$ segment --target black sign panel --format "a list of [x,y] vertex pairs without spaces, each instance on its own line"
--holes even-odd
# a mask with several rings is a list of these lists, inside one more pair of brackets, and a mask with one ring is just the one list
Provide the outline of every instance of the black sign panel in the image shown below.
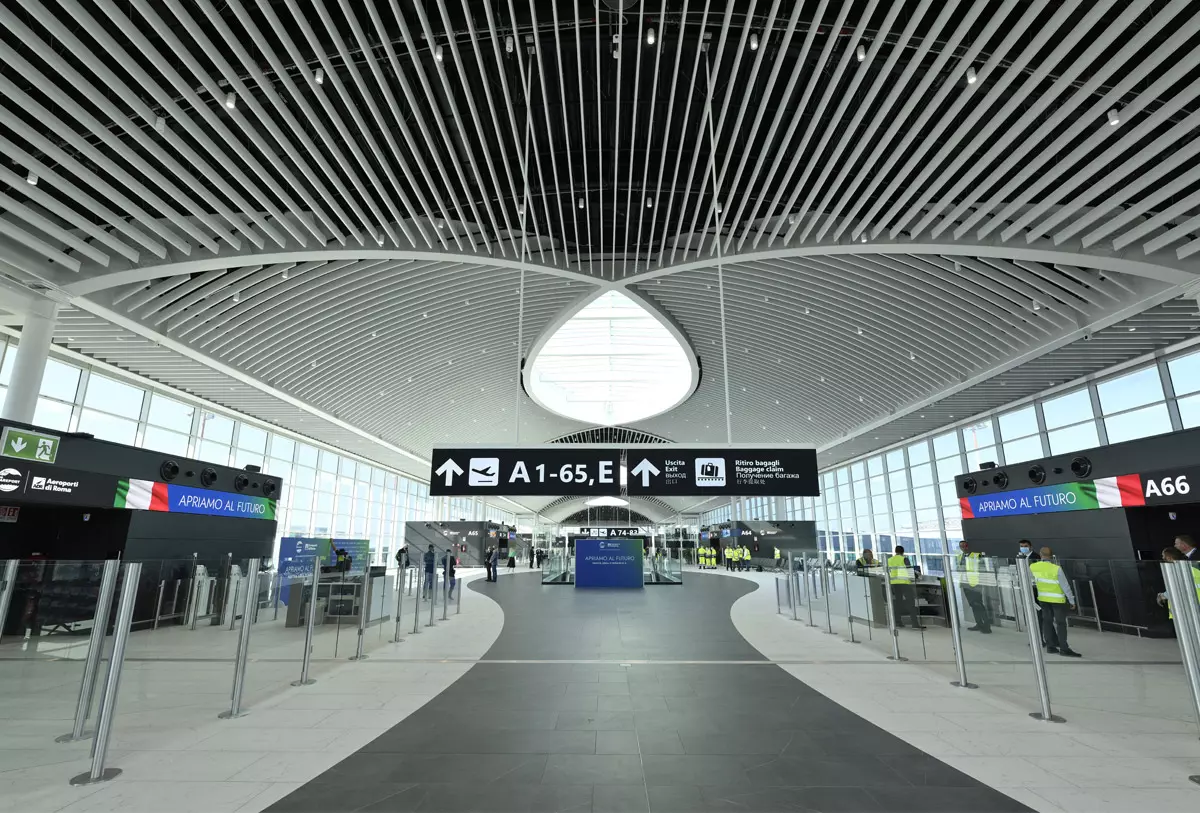
[[628,494],[638,496],[818,496],[819,490],[815,449],[806,448],[758,449],[724,448],[692,448],[684,446],[637,446],[624,449],[565,446],[488,449],[433,449],[430,493],[435,496],[495,494],[513,496],[578,496],[622,494],[621,466],[628,468],[625,477]]
[[119,479],[111,475],[75,470],[27,461],[4,459],[0,464],[0,498],[16,503],[42,503],[94,507],[112,507]]
[[529,447],[525,448],[452,449],[434,448],[432,455],[430,494],[435,496],[496,494],[510,496],[597,495],[616,495],[620,493],[621,450],[564,446],[560,448]]
[[798,448],[768,449],[715,448],[709,449],[666,447],[634,447],[628,450],[628,491],[629,495],[680,496],[700,495],[767,496],[818,496],[819,490],[815,450]]

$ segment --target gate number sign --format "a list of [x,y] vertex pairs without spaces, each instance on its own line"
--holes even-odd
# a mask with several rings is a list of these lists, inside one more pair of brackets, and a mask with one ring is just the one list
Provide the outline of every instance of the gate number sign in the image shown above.
[[815,496],[819,494],[815,449],[791,446],[769,449],[693,447],[670,445],[631,447],[600,447],[552,445],[515,448],[435,448],[432,453],[430,491],[433,496],[490,494],[514,496],[553,495],[575,496],[620,494],[670,496],[764,495],[781,496]]

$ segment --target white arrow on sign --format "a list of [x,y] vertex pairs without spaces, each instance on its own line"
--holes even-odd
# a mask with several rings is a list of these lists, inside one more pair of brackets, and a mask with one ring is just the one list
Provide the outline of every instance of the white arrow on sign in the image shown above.
[[445,486],[448,487],[452,486],[454,476],[461,475],[464,471],[456,462],[451,459],[447,458],[447,460],[437,469],[435,473],[440,476],[444,475],[445,479]]
[[14,437],[9,444],[14,452],[19,453],[26,447],[26,441],[22,438],[18,437]]
[[650,484],[650,477],[660,475],[660,470],[656,467],[647,459],[644,458],[631,472],[634,476],[640,476],[642,479],[642,488],[648,488]]

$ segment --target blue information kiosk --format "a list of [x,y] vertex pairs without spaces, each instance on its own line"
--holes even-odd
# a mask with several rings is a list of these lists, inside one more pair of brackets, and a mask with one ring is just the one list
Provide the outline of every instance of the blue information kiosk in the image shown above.
[[626,539],[616,538],[612,539],[575,539],[576,566],[575,571],[575,587],[580,588],[643,588],[643,558],[644,554],[643,541],[639,538]]

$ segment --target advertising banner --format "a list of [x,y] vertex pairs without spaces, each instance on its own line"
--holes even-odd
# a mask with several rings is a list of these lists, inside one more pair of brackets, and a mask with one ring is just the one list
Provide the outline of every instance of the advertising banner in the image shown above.
[[280,558],[278,571],[284,578],[297,579],[311,576],[314,567],[313,558],[329,559],[331,547],[331,540],[327,538],[297,537],[283,537],[280,542]]
[[1140,475],[1133,474],[1099,479],[959,498],[963,519],[977,519],[1034,514],[1146,505]]
[[365,573],[370,561],[370,540],[364,539],[335,539],[330,540],[331,546],[328,555],[328,563],[331,567],[337,565],[337,550],[344,550],[351,560],[350,567],[346,573]]
[[640,539],[612,538],[606,539],[575,539],[576,568],[575,587],[643,588],[643,545]]

